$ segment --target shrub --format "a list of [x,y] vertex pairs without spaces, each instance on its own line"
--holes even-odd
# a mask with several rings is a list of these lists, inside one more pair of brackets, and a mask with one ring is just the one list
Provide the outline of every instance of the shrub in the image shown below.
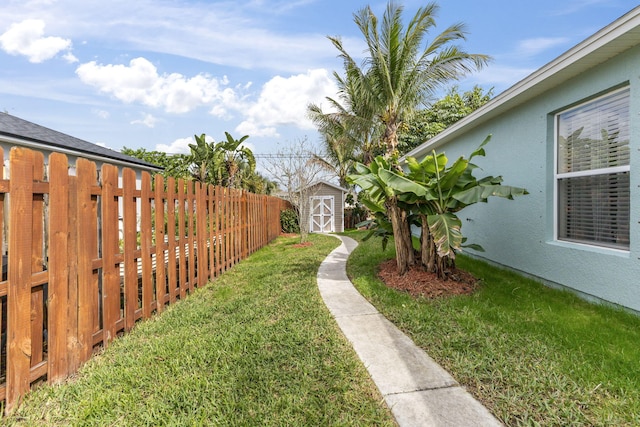
[[283,233],[300,233],[299,221],[297,212],[293,209],[286,209],[288,210],[281,211],[280,215],[281,227]]

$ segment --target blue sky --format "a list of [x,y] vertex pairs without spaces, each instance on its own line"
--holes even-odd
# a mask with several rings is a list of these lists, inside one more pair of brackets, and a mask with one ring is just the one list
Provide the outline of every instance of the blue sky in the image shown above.
[[[353,21],[353,13],[368,4],[382,17],[386,1],[320,0],[101,0],[3,0],[0,9],[0,110],[16,116],[116,150],[126,147],[184,153],[194,134],[206,133],[218,141],[226,130],[237,138],[249,134],[248,145],[257,153],[272,153],[305,136],[314,144],[319,137],[306,117],[306,105],[336,94],[331,73],[342,65],[326,35],[341,36],[348,51],[357,58],[364,50],[363,41]],[[463,46],[468,52],[492,55],[493,61],[486,69],[457,83],[463,91],[477,84],[498,94],[638,5],[634,0],[538,0],[534,2],[514,0],[441,0],[437,21],[440,30],[453,23],[465,22],[469,37]],[[427,2],[407,0],[402,3],[407,17]]]

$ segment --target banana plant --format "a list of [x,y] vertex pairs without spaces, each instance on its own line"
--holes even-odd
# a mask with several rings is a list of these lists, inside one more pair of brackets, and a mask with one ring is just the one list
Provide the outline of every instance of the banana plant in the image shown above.
[[[502,185],[502,177],[487,176],[479,180],[472,175],[477,166],[470,161],[475,157],[485,155],[484,146],[489,142],[491,134],[482,143],[468,158],[461,157],[448,167],[448,159],[445,154],[434,152],[419,162],[411,156],[406,159],[408,172],[393,170],[384,159],[376,158],[369,167],[357,165],[356,170],[359,174],[350,176],[353,183],[362,187],[376,204],[375,208],[379,212],[384,202],[387,214],[391,216],[390,206],[394,205],[410,213],[403,216],[408,219],[411,214],[418,217],[421,230],[420,262],[428,270],[436,273],[442,278],[446,278],[446,271],[455,265],[455,255],[464,247],[482,250],[480,245],[465,245],[465,239],[461,231],[461,222],[456,213],[465,207],[480,202],[487,202],[488,198],[494,196],[512,199],[517,196],[528,194],[526,189]],[[397,240],[396,227],[392,228]]]
[[429,189],[429,196],[415,202],[414,207],[420,216],[422,224],[421,245],[422,264],[430,271],[436,272],[440,277],[445,277],[447,269],[455,265],[455,255],[464,247],[482,251],[481,245],[464,245],[465,239],[461,231],[461,222],[456,213],[467,206],[481,202],[487,202],[489,197],[501,197],[509,199],[529,193],[523,188],[502,185],[502,176],[488,176],[478,180],[472,175],[477,166],[470,161],[477,156],[485,156],[484,146],[491,140],[490,134],[467,159],[461,156],[451,166],[447,166],[448,160],[444,153],[438,154],[434,151],[420,162],[411,157],[407,159],[408,173],[407,178]]

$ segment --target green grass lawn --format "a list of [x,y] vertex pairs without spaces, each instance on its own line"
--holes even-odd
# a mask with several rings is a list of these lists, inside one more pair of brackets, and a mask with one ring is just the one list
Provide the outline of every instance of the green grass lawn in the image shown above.
[[[455,296],[436,300],[414,299],[407,295],[385,287],[376,276],[376,268],[381,261],[394,256],[392,242],[384,253],[378,240],[373,239],[360,243],[349,259],[347,271],[359,291],[481,401],[500,419],[508,425],[553,425],[640,426],[640,318],[622,311],[585,302],[569,292],[554,290],[514,273],[493,267],[483,262],[460,256],[456,264],[482,280],[480,290],[471,296]],[[346,233],[359,241],[364,233]]]
[[261,426],[394,425],[393,419],[364,368],[325,307],[317,289],[316,276],[319,264],[339,242],[333,237],[311,235],[312,247],[296,248],[297,238],[279,238],[271,245],[257,252],[209,285],[160,315],[137,325],[135,329],[85,365],[75,378],[61,386],[44,386],[29,395],[16,413],[1,420],[2,425],[162,426],[239,425]]

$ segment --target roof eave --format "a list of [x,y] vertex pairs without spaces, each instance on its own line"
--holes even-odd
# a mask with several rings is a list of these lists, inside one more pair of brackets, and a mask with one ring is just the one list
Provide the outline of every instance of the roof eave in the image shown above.
[[401,162],[408,157],[422,157],[432,150],[437,148],[466,132],[543,93],[557,86],[563,82],[635,46],[640,44],[640,6],[635,8],[623,16],[517,83],[494,98],[482,107],[457,122],[433,138],[412,150],[402,157]]
[[68,155],[72,155],[78,157],[83,157],[93,161],[107,162],[126,167],[136,168],[153,172],[160,172],[164,170],[162,167],[145,162],[141,160],[140,163],[136,162],[130,162],[115,158],[86,152],[65,147],[49,142],[4,133],[0,133],[0,142],[5,142],[9,144],[14,144],[40,150],[56,151]]

